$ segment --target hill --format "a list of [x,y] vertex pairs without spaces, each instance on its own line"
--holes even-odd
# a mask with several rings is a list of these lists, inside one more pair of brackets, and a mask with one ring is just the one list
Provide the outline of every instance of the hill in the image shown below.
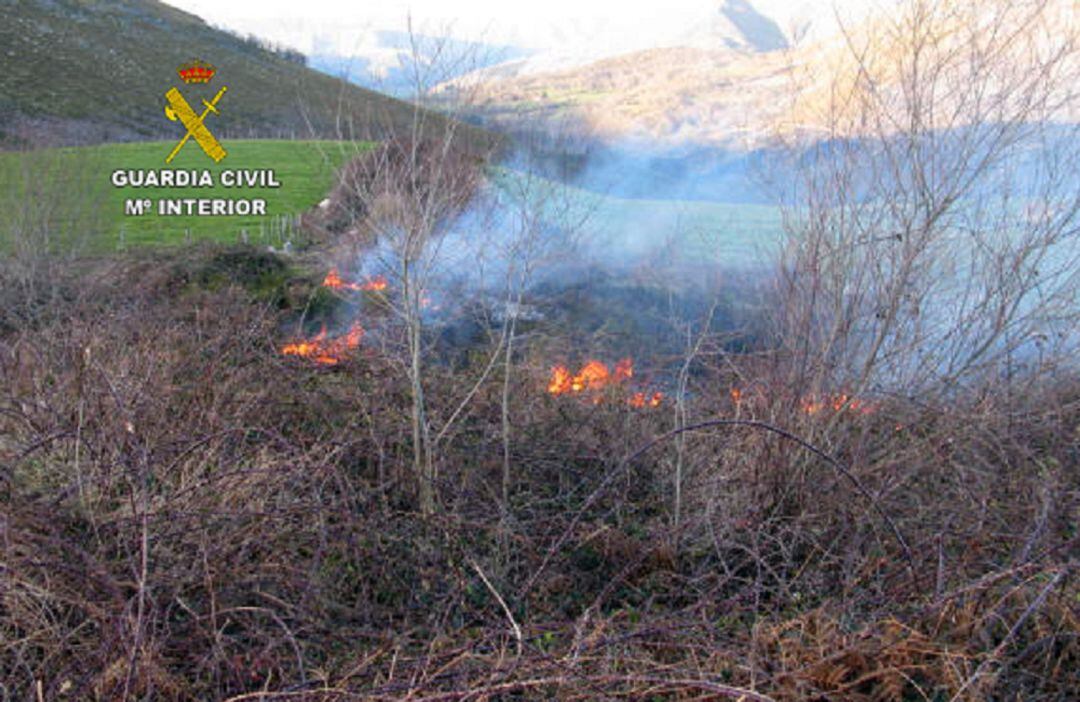
[[[1068,52],[1059,63],[1061,72],[1078,70],[1075,47],[1077,25],[1076,5],[1066,0],[1010,8],[1008,19],[1019,30],[1005,35],[991,31],[1000,14],[973,3],[939,3],[931,15],[915,17],[901,8],[845,27],[845,34],[785,47],[774,23],[745,3],[724,2],[722,10],[674,43],[576,63],[545,62],[543,56],[492,67],[478,74],[484,83],[479,110],[486,121],[506,126],[566,122],[585,125],[585,132],[619,145],[645,145],[662,152],[716,148],[738,151],[759,148],[774,134],[797,131],[821,135],[845,120],[855,120],[858,101],[839,98],[852,92],[861,76],[896,104],[903,104],[906,59],[912,37],[902,30],[917,20],[924,31],[934,24],[936,34],[920,38],[960,85],[992,61],[999,66],[1032,66],[1057,52]],[[954,58],[971,54],[984,63],[982,68]],[[949,95],[940,95],[938,103],[960,110]],[[1057,119],[1076,120],[1075,113],[1054,114]],[[1006,89],[1008,81],[994,81],[996,90]],[[458,83],[450,82],[443,88],[451,93]],[[862,64],[855,58],[861,54],[870,57]],[[843,127],[857,134],[856,124]]]
[[737,147],[780,115],[785,105],[780,98],[790,87],[790,60],[783,52],[751,53],[725,48],[670,47],[645,50],[608,58],[568,70],[507,76],[492,75],[484,84],[479,111],[485,120],[503,125],[578,122],[587,125],[588,132],[611,141],[631,140],[656,146],[686,144]]
[[480,78],[507,80],[519,78],[527,80],[533,76],[544,76],[581,69],[587,71],[591,65],[635,55],[648,55],[655,50],[675,47],[701,49],[707,51],[722,49],[745,54],[755,54],[781,50],[788,47],[788,40],[775,20],[758,11],[748,0],[719,0],[711,2],[702,2],[694,11],[657,16],[647,33],[634,31],[634,18],[618,15],[592,18],[559,27],[546,50],[530,52],[475,71]]
[[[411,118],[412,108],[404,103],[310,69],[297,52],[277,51],[262,43],[212,27],[199,18],[155,0],[51,0],[47,2],[0,0],[0,141],[0,145],[77,144],[175,137],[178,127],[163,116],[164,92],[176,84],[192,102],[212,95],[222,85],[229,86],[213,131],[219,138],[284,137],[368,138],[378,133],[376,125],[399,124]],[[183,85],[176,74],[177,66],[196,57],[217,67],[217,75],[209,86]]]
[[[530,50],[515,46],[464,40],[451,37],[389,30],[374,30],[368,27],[354,27],[346,22],[337,22],[337,29],[320,25],[318,40],[312,41],[313,49],[309,54],[309,65],[330,75],[342,77],[358,85],[392,95],[406,97],[413,95],[416,89],[416,79],[412,68],[414,59],[430,69],[433,75],[425,76],[425,80],[438,82],[455,78],[472,71],[530,55]],[[269,32],[259,36],[271,36]],[[325,40],[329,36],[338,39]]]

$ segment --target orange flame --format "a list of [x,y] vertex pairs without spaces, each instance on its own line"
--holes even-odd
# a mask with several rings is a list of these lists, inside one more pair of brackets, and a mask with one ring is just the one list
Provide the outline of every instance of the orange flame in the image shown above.
[[552,376],[548,386],[548,393],[555,395],[559,395],[564,394],[570,391],[572,386],[572,377],[570,371],[564,366],[559,365],[552,368]]
[[865,414],[872,414],[876,409],[873,404],[855,397],[850,397],[846,392],[817,398],[812,397],[803,399],[800,407],[804,413],[811,415],[817,414],[826,409],[832,409],[835,413],[845,410],[856,413]]
[[621,382],[632,375],[632,360],[624,359],[616,365],[613,375],[607,365],[597,360],[590,360],[573,376],[567,367],[559,365],[552,368],[551,377],[548,387],[548,393],[555,395],[582,392],[586,390],[601,390],[611,384]]
[[601,362],[593,360],[587,363],[572,380],[571,388],[575,392],[580,392],[586,389],[597,390],[603,389],[607,385],[609,381],[610,374],[607,366]]
[[325,325],[316,336],[309,339],[284,345],[281,350],[281,354],[307,358],[321,365],[336,365],[352,350],[359,346],[364,333],[363,329],[359,323],[354,323],[346,334],[328,340]]
[[369,280],[358,288],[365,291],[371,291],[380,292],[385,291],[388,287],[388,282],[385,276],[381,275],[377,275]]
[[636,392],[629,398],[628,403],[631,407],[640,409],[645,407],[654,408],[658,407],[662,404],[663,398],[663,393],[659,392],[652,393],[651,396],[644,392]]
[[357,291],[362,288],[358,284],[344,281],[340,276],[337,269],[333,267],[326,275],[322,283],[322,286],[337,290],[346,290]]
[[336,290],[359,291],[382,292],[388,289],[388,282],[385,276],[381,275],[377,275],[371,278],[362,284],[353,282],[349,282],[342,279],[337,269],[333,268],[326,275],[322,283],[323,286]]
[[[600,404],[604,397],[598,393],[608,387],[619,385],[633,378],[633,362],[631,358],[624,358],[617,362],[612,369],[599,360],[588,360],[575,375],[567,366],[559,365],[553,367],[547,389],[548,393],[554,395],[578,394],[588,391],[594,393],[592,400],[593,404]],[[626,401],[629,406],[636,408],[657,407],[662,403],[663,394],[659,392],[648,393],[643,391],[639,391],[632,394]]]

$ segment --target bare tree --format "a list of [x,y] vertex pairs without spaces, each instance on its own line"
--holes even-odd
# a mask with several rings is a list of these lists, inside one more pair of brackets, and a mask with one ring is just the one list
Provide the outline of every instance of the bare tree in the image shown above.
[[80,149],[35,148],[27,151],[17,151],[0,154],[0,241],[0,277],[17,292],[22,313],[32,314],[50,303],[58,288],[59,273],[74,260],[85,253],[104,231],[104,215],[107,192],[106,182],[87,175],[102,173],[103,167],[95,150]]
[[[476,82],[469,74],[482,61],[475,54],[479,43],[454,43],[447,28],[427,35],[416,31],[409,20],[410,50],[403,67],[411,79],[410,118],[403,121],[389,114],[371,134],[379,140],[374,146],[350,129],[340,135],[353,157],[340,175],[328,218],[338,223],[345,250],[368,273],[386,277],[389,291],[384,300],[404,332],[402,368],[410,386],[413,463],[421,511],[429,513],[436,508],[437,446],[450,435],[453,427],[506,348],[508,333],[505,324],[479,379],[454,403],[446,419],[434,427],[425,393],[425,366],[428,354],[427,324],[433,307],[450,307],[451,301],[437,300],[434,288],[467,250],[473,257],[456,263],[471,275],[483,263],[476,258],[484,249],[476,238],[504,236],[506,223],[493,220],[490,208],[501,205],[482,195],[491,159],[498,147],[494,136],[466,124]],[[452,306],[463,309],[462,299],[455,299]]]
[[513,477],[511,463],[511,386],[515,367],[514,358],[520,320],[536,314],[525,303],[525,297],[538,272],[546,266],[565,260],[578,247],[577,239],[592,211],[588,203],[580,200],[572,188],[542,175],[543,166],[536,161],[544,158],[542,151],[554,147],[558,151],[562,138],[570,138],[569,134],[549,134],[543,147],[526,139],[518,144],[519,151],[513,169],[506,169],[499,174],[494,206],[500,214],[500,233],[494,247],[503,271],[501,288],[502,306],[499,346],[504,347],[501,398],[501,427],[502,461],[501,497],[504,510],[508,509]]
[[824,129],[787,143],[797,177],[785,212],[787,235],[774,322],[789,366],[789,380],[806,392],[831,391],[840,385],[853,396],[872,389],[922,393],[995,380],[1020,371],[1046,369],[1050,351],[1072,348],[1077,318],[1080,251],[1075,242],[1080,204],[1075,117],[1076,27],[1070,6],[1041,0],[1003,2],[908,0],[897,13],[845,31],[845,42],[826,83],[805,84],[794,101],[799,124],[815,123]]

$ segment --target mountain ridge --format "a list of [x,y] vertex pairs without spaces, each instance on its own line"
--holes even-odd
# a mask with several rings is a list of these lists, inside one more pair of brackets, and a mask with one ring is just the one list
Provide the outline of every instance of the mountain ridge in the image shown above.
[[[572,128],[608,144],[644,145],[662,153],[702,147],[738,151],[755,150],[778,136],[827,134],[838,129],[857,136],[858,101],[844,100],[843,95],[853,95],[858,81],[870,81],[877,92],[902,105],[906,43],[911,17],[882,15],[844,28],[842,35],[768,51],[752,51],[745,47],[684,45],[652,48],[604,58],[579,65],[536,71],[495,67],[472,76],[479,84],[478,119],[505,126],[517,124],[546,124]],[[934,17],[935,29],[927,47],[944,60],[966,41],[969,48],[1001,62],[1001,50],[1015,56],[1017,67],[1038,54],[1052,55],[1076,30],[1076,15],[1068,0],[1055,0],[1025,16],[1023,8],[1011,12],[1010,19],[1030,22],[1029,30],[999,36],[1000,49],[981,46],[995,36],[988,27],[997,15],[973,3],[941,6]],[[964,63],[954,61],[949,69],[962,81]],[[454,92],[458,84],[450,83],[442,88]]]

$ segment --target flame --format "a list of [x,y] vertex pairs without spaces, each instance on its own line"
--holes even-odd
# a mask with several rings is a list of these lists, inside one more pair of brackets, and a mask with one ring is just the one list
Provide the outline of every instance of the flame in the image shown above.
[[586,390],[601,390],[609,385],[619,383],[632,376],[632,359],[624,359],[616,365],[614,373],[610,371],[607,365],[597,360],[590,360],[581,368],[577,374],[572,374],[566,366],[558,365],[552,368],[551,377],[548,387],[548,393],[555,395],[571,393],[580,393]]
[[336,365],[352,350],[359,346],[364,333],[363,329],[359,323],[354,323],[346,334],[328,340],[325,325],[317,335],[309,339],[284,345],[281,350],[282,355],[295,356],[307,358],[321,365]]
[[388,289],[388,282],[385,276],[381,275],[376,275],[357,288],[366,291],[382,292]]
[[580,392],[586,389],[595,390],[603,389],[607,385],[609,381],[610,374],[607,366],[601,362],[593,360],[587,363],[572,380],[571,388],[575,392]]
[[[612,369],[599,360],[588,360],[575,375],[568,367],[561,365],[552,366],[547,392],[555,396],[588,392],[593,393],[592,400],[593,404],[600,404],[604,399],[600,392],[606,388],[620,385],[633,378],[633,362],[630,357],[619,360]],[[635,408],[659,407],[663,400],[663,393],[636,391],[626,401],[628,405]]]
[[344,290],[359,291],[362,287],[356,283],[346,282],[340,277],[337,269],[333,267],[326,275],[322,283],[322,286],[337,290]]
[[[799,407],[801,412],[808,415],[815,415],[827,410],[831,410],[835,412],[845,411],[867,415],[874,413],[877,408],[874,403],[843,393],[829,395],[813,396],[806,396],[800,400]],[[731,388],[730,393],[734,405],[741,405],[746,399],[745,393],[739,388]],[[759,400],[764,398],[759,394],[754,395]]]
[[559,365],[552,368],[552,376],[548,386],[548,391],[550,394],[557,395],[565,394],[571,390],[572,382],[572,376],[569,370],[564,366]]
[[635,393],[629,398],[628,403],[631,407],[640,409],[645,407],[654,408],[658,407],[662,404],[663,398],[663,393],[659,392],[655,392],[650,395],[641,391]]
[[388,282],[385,276],[381,275],[377,275],[369,279],[363,283],[349,282],[342,279],[337,269],[333,268],[325,275],[322,285],[335,290],[382,292],[388,289]]
[[855,397],[851,397],[845,393],[840,393],[816,398],[804,398],[801,404],[801,408],[804,413],[811,415],[817,414],[828,408],[838,413],[843,410],[863,414],[872,414],[876,409],[873,404]]

